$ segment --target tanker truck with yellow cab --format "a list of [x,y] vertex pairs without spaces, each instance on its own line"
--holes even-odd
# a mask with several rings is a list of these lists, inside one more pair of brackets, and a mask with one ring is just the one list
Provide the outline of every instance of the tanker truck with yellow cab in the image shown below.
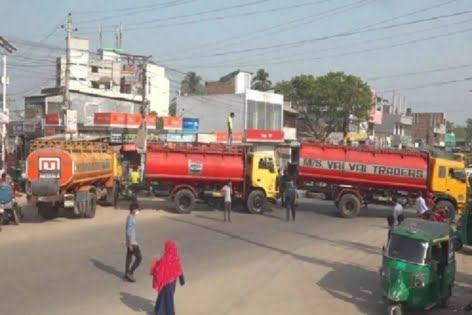
[[27,191],[29,203],[36,206],[41,217],[48,220],[56,218],[61,208],[74,213],[76,217],[94,218],[96,210],[97,202],[103,202],[116,204],[118,193],[119,181],[121,177],[121,168],[117,154],[109,148],[107,143],[88,140],[53,140],[42,138],[30,142],[30,153],[26,160]]

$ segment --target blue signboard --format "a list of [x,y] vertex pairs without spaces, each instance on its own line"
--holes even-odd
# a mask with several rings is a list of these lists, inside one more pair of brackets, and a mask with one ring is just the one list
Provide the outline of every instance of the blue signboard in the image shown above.
[[199,119],[197,118],[183,118],[183,131],[186,132],[198,132],[199,128]]

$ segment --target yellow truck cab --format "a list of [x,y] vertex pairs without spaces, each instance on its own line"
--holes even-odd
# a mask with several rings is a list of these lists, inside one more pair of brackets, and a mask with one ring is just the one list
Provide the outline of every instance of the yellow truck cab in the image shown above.
[[469,186],[469,183],[466,175],[464,162],[459,160],[453,160],[442,158],[432,158],[433,167],[433,171],[430,179],[431,183],[431,189],[436,197],[436,203],[438,207],[446,207],[449,209],[454,209],[456,213],[463,214],[467,200],[467,194]]
[[250,180],[251,190],[262,190],[265,194],[266,198],[270,200],[278,198],[278,187],[277,182],[279,174],[275,157],[275,152],[253,152],[251,158],[251,163],[247,169]]

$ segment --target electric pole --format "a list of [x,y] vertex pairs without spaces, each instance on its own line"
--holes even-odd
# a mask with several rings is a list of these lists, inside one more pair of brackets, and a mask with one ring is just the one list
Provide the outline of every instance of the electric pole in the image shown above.
[[150,57],[144,57],[142,65],[142,100],[141,109],[142,123],[140,135],[142,138],[142,142],[143,148],[141,152],[140,178],[143,179],[144,177],[145,160],[147,148],[147,126],[146,117],[149,113],[149,103],[147,99],[147,88],[148,83],[147,76],[147,64]]
[[[66,133],[67,125],[66,127],[67,119],[67,110],[71,109],[70,90],[70,77],[71,55],[71,50],[72,32],[78,29],[73,29],[72,22],[72,16],[69,12],[67,19],[67,24],[61,28],[65,28],[67,34],[66,41],[66,57],[65,72],[64,85],[63,108],[63,120],[64,130]],[[72,139],[72,133],[71,136]]]

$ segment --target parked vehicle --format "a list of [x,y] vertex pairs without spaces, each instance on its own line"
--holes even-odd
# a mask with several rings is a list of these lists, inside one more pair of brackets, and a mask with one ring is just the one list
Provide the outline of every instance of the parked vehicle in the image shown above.
[[380,275],[383,294],[387,301],[387,315],[399,315],[404,314],[405,309],[429,310],[437,305],[446,307],[451,296],[455,278],[456,267],[454,251],[452,245],[453,230],[446,224],[417,219],[407,219],[393,230],[387,245],[383,252],[382,266],[380,270]]
[[472,245],[472,204],[471,195],[469,195],[468,203],[466,208],[464,212],[458,221],[454,235],[453,241],[454,249],[457,251],[461,250],[464,245]]
[[182,213],[188,213],[193,210],[196,200],[202,200],[212,204],[217,204],[221,194],[221,189],[230,179],[234,196],[243,200],[251,213],[259,213],[263,212],[266,200],[276,200],[278,193],[278,172],[275,161],[275,151],[258,151],[256,146],[227,146],[219,144],[208,145],[157,143],[148,145],[144,174],[146,183],[156,191],[168,192],[175,205],[177,212]]
[[15,199],[14,190],[11,184],[4,183],[0,183],[0,223],[6,225],[12,222],[16,225],[20,225],[21,214],[21,210],[17,203]]
[[428,152],[412,150],[390,150],[362,147],[336,146],[314,143],[302,143],[299,149],[297,167],[293,176],[298,176],[298,187],[310,190],[316,183],[325,182],[332,191],[335,203],[343,217],[355,217],[359,214],[361,207],[370,204],[383,204],[390,203],[394,197],[403,205],[413,205],[419,192],[433,192],[437,207],[446,210],[448,218],[453,218],[457,211],[462,212],[465,207],[468,185],[465,174],[464,164],[458,161],[432,157]]
[[52,219],[58,216],[60,207],[72,211],[78,216],[92,219],[95,215],[97,202],[100,201],[115,204],[117,199],[119,182],[121,175],[121,167],[116,153],[109,149],[107,144],[89,140],[38,139],[30,142],[31,152],[27,159],[27,171],[28,185],[27,190],[29,202],[37,206],[39,215],[45,219]]

